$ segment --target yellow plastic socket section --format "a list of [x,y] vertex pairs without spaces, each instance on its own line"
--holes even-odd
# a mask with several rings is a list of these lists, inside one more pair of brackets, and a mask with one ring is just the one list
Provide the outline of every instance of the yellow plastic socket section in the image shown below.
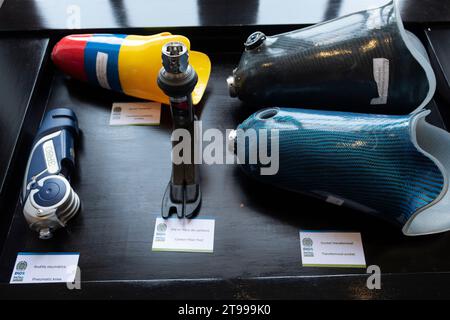
[[[162,65],[161,52],[163,45],[169,42],[178,41],[184,43],[187,47],[190,50],[190,42],[188,38],[180,35],[173,35],[168,32],[148,36],[130,35],[125,38],[120,49],[118,61],[119,74],[121,86],[124,93],[133,96],[168,104],[170,99],[161,91],[157,84],[157,78]],[[211,70],[211,63],[209,57],[205,54],[197,51],[189,51],[189,62],[196,72],[198,76],[198,82],[192,94],[193,104],[195,105],[199,103],[206,89]]]

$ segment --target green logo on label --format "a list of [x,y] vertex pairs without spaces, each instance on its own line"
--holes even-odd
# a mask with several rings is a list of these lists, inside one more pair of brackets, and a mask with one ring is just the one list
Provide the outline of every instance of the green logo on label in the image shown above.
[[304,238],[302,241],[303,246],[308,247],[312,247],[313,245],[313,240],[310,238]]
[[165,232],[167,229],[167,225],[165,223],[161,223],[157,225],[157,231],[161,232]]
[[17,270],[24,271],[27,267],[27,262],[25,261],[21,261],[17,263],[16,268]]

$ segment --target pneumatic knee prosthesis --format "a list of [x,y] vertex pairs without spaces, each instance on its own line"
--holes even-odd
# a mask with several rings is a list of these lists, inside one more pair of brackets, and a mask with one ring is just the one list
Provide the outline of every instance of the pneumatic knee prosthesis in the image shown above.
[[55,230],[62,228],[76,215],[80,208],[80,199],[71,186],[70,180],[75,167],[75,144],[79,134],[78,120],[74,112],[67,108],[57,108],[47,112],[35,138],[29,158],[24,179],[21,200],[23,207],[23,214],[30,228],[38,232],[41,239],[51,238]]

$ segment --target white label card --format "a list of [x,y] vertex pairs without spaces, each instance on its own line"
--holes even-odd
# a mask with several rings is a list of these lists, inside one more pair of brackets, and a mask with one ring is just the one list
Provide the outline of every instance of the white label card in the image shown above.
[[74,282],[77,270],[79,257],[79,253],[18,253],[15,265],[10,280],[10,284],[41,283],[63,283]]
[[366,264],[362,242],[361,234],[354,232],[332,232],[310,231],[300,231],[300,239],[302,263],[304,267],[337,267],[360,268],[365,268]]
[[331,195],[326,198],[326,202],[339,206],[343,205],[345,201],[342,199]]
[[187,219],[169,218],[171,219],[156,218],[152,250],[155,251],[167,251],[190,252],[198,252],[213,253],[214,245],[214,239],[215,219],[202,219],[198,218],[192,219]]
[[98,52],[96,58],[96,73],[97,79],[101,87],[108,89],[112,89],[111,88],[109,84],[107,75],[108,57],[108,53]]
[[374,58],[373,61],[373,72],[375,81],[377,86],[379,97],[371,99],[371,105],[381,105],[387,103],[389,87],[389,60],[384,58]]
[[159,125],[160,121],[161,109],[161,104],[154,102],[132,102],[128,103],[113,103],[111,112],[110,121],[110,125]]

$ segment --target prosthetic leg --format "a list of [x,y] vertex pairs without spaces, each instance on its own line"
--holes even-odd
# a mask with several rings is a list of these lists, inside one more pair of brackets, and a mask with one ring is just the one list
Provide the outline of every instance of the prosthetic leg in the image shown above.
[[[194,146],[196,142],[194,134],[194,126],[195,116],[192,103],[192,92],[199,79],[195,71],[189,64],[188,58],[189,56],[187,47],[182,42],[170,42],[163,46],[162,51],[163,66],[160,71],[157,82],[162,91],[169,96],[171,111],[173,122],[173,130],[186,133],[190,140],[190,155],[179,155],[175,154],[172,148],[172,175],[164,196],[162,204],[162,218],[169,218],[171,214],[176,213],[179,218],[192,218],[199,209],[201,201],[201,192],[198,171],[194,162]],[[180,156],[184,158],[180,163],[175,158]],[[173,141],[173,147],[177,143]]]

